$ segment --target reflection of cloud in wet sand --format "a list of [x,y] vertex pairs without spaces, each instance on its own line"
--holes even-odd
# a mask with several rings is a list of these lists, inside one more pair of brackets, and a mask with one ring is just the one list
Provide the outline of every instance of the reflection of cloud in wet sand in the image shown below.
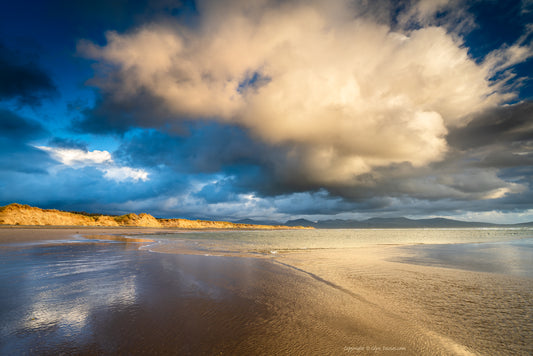
[[[104,309],[113,306],[120,308],[135,304],[137,297],[136,275],[132,274],[116,273],[128,262],[120,255],[110,259],[102,258],[102,253],[97,245],[78,244],[74,245],[61,244],[53,245],[32,246],[26,255],[28,259],[24,265],[25,270],[19,283],[19,289],[14,289],[12,298],[22,298],[19,307],[6,312],[7,319],[17,322],[5,323],[2,331],[4,335],[18,334],[31,339],[41,333],[47,334],[51,339],[72,336],[80,337],[87,336],[87,328],[91,326],[90,316],[95,310]],[[114,275],[107,279],[105,275]]]
[[120,235],[118,234],[114,235],[104,234],[91,234],[89,235],[83,235],[84,238],[96,240],[117,241],[127,243],[150,243],[155,241],[153,239],[145,238],[141,238],[124,235]]
[[89,322],[89,318],[93,310],[97,310],[110,305],[119,305],[122,307],[135,304],[136,298],[136,288],[134,275],[127,278],[123,279],[113,288],[106,288],[102,291],[102,286],[89,280],[82,285],[78,284],[73,294],[81,294],[82,296],[74,299],[72,303],[64,302],[57,302],[57,296],[63,294],[69,295],[68,288],[62,288],[51,290],[47,290],[41,293],[35,295],[33,303],[29,308],[29,312],[26,318],[22,322],[18,329],[32,330],[43,330],[56,327],[68,330],[69,333],[79,333]]

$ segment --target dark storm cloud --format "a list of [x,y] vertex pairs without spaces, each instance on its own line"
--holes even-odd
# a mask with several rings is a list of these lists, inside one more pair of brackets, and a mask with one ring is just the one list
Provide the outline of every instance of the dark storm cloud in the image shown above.
[[194,194],[194,196],[203,200],[208,203],[212,203],[229,202],[237,200],[238,189],[235,185],[235,178],[231,177],[225,177],[212,184],[209,184],[203,187],[201,190]]
[[276,208],[277,211],[288,215],[332,215],[343,212],[350,211],[355,211],[364,209],[363,204],[358,204],[353,202],[349,202],[339,197],[332,196],[326,191],[322,189],[314,192],[304,192],[280,196],[273,200],[272,203]]
[[29,105],[37,105],[44,99],[56,95],[57,90],[50,76],[38,64],[35,56],[30,55],[17,52],[9,49],[0,42],[0,101],[4,99],[16,99],[20,104]]
[[513,105],[494,108],[477,115],[466,127],[456,129],[450,132],[447,139],[450,145],[463,150],[468,149],[479,148],[492,145],[514,145],[515,150],[517,144],[531,144],[533,140],[533,101],[526,101]]
[[228,178],[219,182],[217,186],[207,187],[197,194],[210,201],[214,199],[207,197],[208,191],[220,197],[232,194],[251,192],[262,197],[269,197],[293,193],[293,192],[318,191],[324,187],[311,181],[299,164],[290,158],[291,146],[272,147],[254,139],[241,127],[211,123],[189,123],[181,127],[181,134],[150,130],[143,130],[139,133],[126,137],[121,146],[115,153],[115,157],[124,164],[131,166],[154,168],[163,165],[180,174],[218,174]]
[[475,118],[465,127],[450,132],[448,139],[450,145],[458,150],[470,167],[477,167],[481,169],[499,169],[499,176],[506,179],[531,184],[533,161],[533,101],[525,101],[514,105],[506,106],[486,111]]
[[[452,212],[467,206],[474,210],[494,210],[494,199],[498,199],[500,208],[512,211],[515,207],[524,206],[524,195],[530,184],[531,168],[527,166],[530,158],[526,151],[516,154],[510,149],[518,147],[526,149],[523,139],[527,139],[529,104],[525,103],[508,107],[497,114],[485,113],[464,128],[451,132],[452,150],[444,160],[421,167],[414,167],[407,162],[377,168],[371,172],[357,176],[355,184],[322,186],[310,182],[303,171],[299,170],[297,161],[292,163],[288,158],[291,147],[278,148],[278,152],[273,152],[272,148],[252,140],[246,132],[240,128],[213,123],[209,124],[190,124],[187,128],[188,134],[174,135],[153,130],[146,130],[127,138],[116,153],[117,159],[131,166],[156,168],[160,166],[168,167],[175,173],[188,175],[209,174],[220,175],[213,183],[207,184],[192,195],[208,204],[237,201],[239,194],[253,194],[275,207],[278,213],[315,215],[348,212],[386,213],[419,214],[430,212]],[[480,154],[486,146],[498,144],[514,157],[515,161],[507,159],[504,164],[496,165],[494,153],[507,154],[492,147],[485,155]],[[469,134],[475,138],[479,131],[487,137],[478,139],[476,144],[469,144]]]
[[46,136],[48,133],[39,123],[26,119],[10,111],[4,109],[0,109],[0,171],[4,172],[11,171],[42,174],[46,172],[45,168],[52,162],[45,153],[31,146],[30,141],[36,139]]
[[272,196],[286,193],[320,189],[322,185],[314,183],[300,163],[289,157],[288,152],[298,150],[290,144],[277,146],[271,146],[250,136],[246,130],[239,127],[212,122],[199,122],[178,120],[167,110],[160,99],[144,91],[140,91],[133,100],[121,100],[107,94],[102,95],[93,107],[82,110],[83,116],[73,122],[73,129],[78,132],[126,135],[132,129],[143,127],[142,132],[127,138],[115,154],[127,164],[151,167],[163,164],[180,173],[222,173],[237,177],[234,181],[234,189],[253,191],[261,195]]
[[339,186],[328,190],[334,196],[340,196],[349,201],[364,203],[374,200],[383,204],[358,206],[358,211],[400,211],[404,214],[420,215],[459,211],[490,211],[495,209],[505,212],[514,212],[530,208],[533,200],[532,186],[533,174],[533,106],[531,100],[520,103],[488,110],[478,115],[465,127],[450,130],[447,140],[451,150],[444,160],[422,167],[412,167],[409,163],[390,165],[359,176],[357,186]]
[[357,186],[338,186],[328,190],[333,194],[355,201],[364,201],[373,197],[386,196],[396,198],[408,197],[430,201],[443,200],[451,206],[459,202],[482,200],[476,205],[480,207],[492,204],[490,196],[496,197],[498,189],[507,189],[510,194],[501,198],[509,208],[515,198],[518,205],[525,193],[529,190],[533,176],[533,111],[533,102],[527,101],[516,104],[487,110],[478,115],[465,127],[451,129],[447,137],[450,151],[444,160],[421,167],[414,167],[408,163],[396,164],[377,168],[371,172],[357,176]]
[[45,136],[46,132],[42,125],[34,121],[26,119],[6,109],[0,109],[0,134],[2,138],[11,142],[21,144],[19,143],[24,143],[29,139]]
[[[120,100],[107,93],[100,94],[93,107],[86,107],[80,110],[82,115],[72,122],[72,129],[77,132],[86,133],[106,134],[110,133],[117,134],[123,134],[133,127],[158,127],[165,126],[167,122],[171,120],[171,116],[162,104],[161,99],[156,97],[145,91],[139,90],[132,100]],[[179,131],[179,127],[176,126],[172,128]]]
[[282,149],[274,149],[252,139],[245,131],[238,127],[211,123],[190,123],[182,128],[182,134],[171,133],[152,130],[146,130],[127,138],[115,153],[117,159],[125,164],[153,168],[160,166],[165,166],[180,174],[220,174],[230,178],[226,181],[221,181],[218,187],[208,188],[201,194],[205,195],[208,189],[216,190],[221,194],[231,185],[232,193],[252,191],[268,195],[276,194],[285,188],[281,186],[274,167],[286,154]]
[[177,171],[192,173],[209,173],[218,172],[225,166],[252,164],[256,162],[261,162],[260,157],[266,148],[255,142],[242,130],[236,127],[213,124],[190,124],[187,128],[188,132],[181,135],[175,135],[154,130],[145,130],[124,141],[122,145],[116,153],[117,157],[127,163],[135,162],[147,167],[152,167],[162,164],[170,167]]

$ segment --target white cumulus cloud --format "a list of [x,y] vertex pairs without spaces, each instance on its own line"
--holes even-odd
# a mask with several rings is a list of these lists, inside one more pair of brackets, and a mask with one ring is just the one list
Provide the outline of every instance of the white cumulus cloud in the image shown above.
[[148,181],[148,173],[144,170],[140,169],[136,169],[128,167],[108,167],[104,169],[105,174],[104,175],[105,178],[119,182],[122,182],[130,180],[137,181]]
[[87,151],[79,149],[42,146],[35,146],[39,149],[49,153],[50,156],[64,165],[72,168],[94,167],[104,173],[104,178],[118,182],[124,182],[131,181],[136,182],[149,180],[149,175],[146,170],[117,165],[113,160],[111,154],[107,151],[93,150],[95,151]]
[[55,159],[64,164],[69,166],[78,165],[85,165],[100,164],[108,162],[112,162],[112,158],[110,153],[106,151],[101,151],[97,150],[91,151],[85,151],[80,149],[64,148],[56,148],[44,146],[37,146],[37,148],[47,152]]
[[265,1],[250,2],[234,1],[219,2],[199,1],[200,27],[194,31],[169,22],[147,24],[130,33],[109,32],[104,47],[81,41],[79,48],[81,53],[98,61],[106,74],[93,82],[117,102],[126,102],[145,92],[161,100],[162,105],[179,120],[211,119],[244,127],[255,137],[270,145],[288,147],[287,160],[278,163],[278,171],[298,171],[317,184],[356,184],[356,177],[379,167],[406,162],[416,167],[443,159],[448,151],[446,136],[450,128],[465,126],[474,114],[498,105],[511,97],[493,78],[495,73],[529,57],[531,50],[519,43],[504,50],[493,52],[482,65],[471,58],[460,37],[424,21],[450,2],[420,1],[407,15],[418,19],[423,26],[415,30],[396,30],[370,19],[349,15],[351,10],[348,1],[334,1],[325,6],[320,1],[276,3]]

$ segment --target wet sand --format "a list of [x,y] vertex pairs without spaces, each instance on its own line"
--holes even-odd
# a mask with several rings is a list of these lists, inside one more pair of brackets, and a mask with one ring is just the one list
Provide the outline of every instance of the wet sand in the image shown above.
[[[417,330],[431,339],[431,344],[443,347],[448,354],[503,355],[533,355],[533,279],[503,274],[480,272],[466,270],[398,262],[414,260],[416,249],[411,250],[403,246],[382,246],[344,250],[321,250],[288,253],[281,257],[281,261],[327,281],[347,291],[356,292],[363,298],[392,313],[404,321],[407,328],[414,325],[413,332]],[[438,354],[431,347],[428,354]]]
[[[0,354],[57,354],[62,352],[77,354],[255,354],[264,355],[415,354],[527,354],[532,352],[532,322],[533,280],[499,275],[401,263],[393,260],[406,253],[393,246],[385,246],[338,250],[286,251],[275,256],[256,258],[184,254],[183,246],[171,253],[155,253],[138,247],[148,243],[98,239],[72,239],[73,234],[98,235],[155,233],[153,229],[17,229],[0,229]],[[514,325],[513,330],[502,329],[499,325]],[[60,237],[64,242],[46,242]]]
[[27,226],[0,226],[0,244],[11,243],[24,243],[40,241],[44,241],[71,240],[80,236],[101,235],[132,236],[148,234],[154,234],[171,231],[166,229],[127,227],[112,228],[108,227],[96,227],[42,226],[37,227]]

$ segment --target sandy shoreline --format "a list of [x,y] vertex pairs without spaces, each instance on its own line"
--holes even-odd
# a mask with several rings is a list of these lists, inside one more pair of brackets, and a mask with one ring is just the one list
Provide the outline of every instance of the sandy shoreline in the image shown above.
[[50,226],[40,226],[36,227],[30,226],[0,226],[0,243],[18,243],[47,240],[58,240],[71,239],[76,235],[112,234],[121,235],[134,235],[159,233],[163,231],[167,232],[167,230],[148,228],[126,227],[115,228],[103,227]]
[[[31,251],[32,257],[26,263],[47,264],[52,257],[62,258],[68,252],[67,267],[82,259],[84,264],[100,266],[109,260],[125,260],[124,265],[111,265],[107,271],[82,274],[85,278],[65,279],[79,271],[67,272],[41,285],[41,290],[56,282],[63,286],[88,281],[81,298],[70,299],[69,292],[52,299],[39,308],[52,310],[59,305],[70,310],[56,312],[53,323],[57,331],[51,331],[29,320],[23,327],[27,343],[35,343],[38,350],[64,351],[65,345],[73,351],[105,353],[179,352],[183,354],[241,353],[256,354],[485,354],[521,354],[531,352],[533,342],[531,314],[515,315],[512,310],[531,310],[533,298],[533,281],[494,274],[462,271],[394,262],[394,258],[403,253],[392,245],[347,249],[288,251],[261,259],[186,255],[188,246],[165,253],[152,253],[137,248],[143,244],[117,244],[68,246],[48,245],[45,255],[42,247],[19,247],[17,251]],[[143,234],[169,233],[168,229],[126,228],[49,228],[0,228],[0,244],[7,244],[49,240],[72,239],[73,235],[125,235],[143,239]],[[87,315],[77,341],[60,336],[63,315],[79,314],[82,308]],[[0,342],[0,350],[9,351],[29,344],[16,344],[10,330],[1,329],[11,343]],[[111,303],[107,297],[101,302],[94,296],[93,285],[108,286],[107,295],[117,295]],[[51,341],[40,345],[31,335],[51,335]],[[0,316],[4,323],[13,324],[15,319],[5,309]],[[12,254],[4,251],[3,266],[11,264]],[[29,297],[27,309],[31,311],[39,301]],[[11,295],[3,294],[2,306],[12,302]],[[4,280],[14,278],[5,271]],[[107,311],[105,316],[97,313],[103,309]],[[504,328],[513,326],[512,332]]]

